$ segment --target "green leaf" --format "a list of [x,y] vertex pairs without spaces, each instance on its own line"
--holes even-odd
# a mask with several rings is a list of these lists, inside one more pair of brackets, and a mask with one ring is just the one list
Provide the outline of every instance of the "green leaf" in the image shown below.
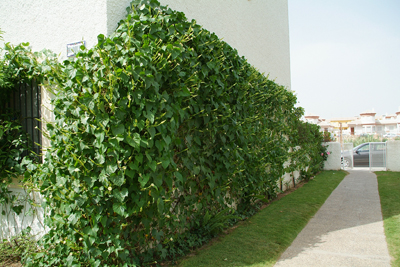
[[122,186],[124,184],[125,180],[124,176],[122,175],[120,175],[112,174],[109,179],[117,186]]
[[139,154],[135,156],[135,161],[140,162],[138,163],[142,163],[144,158],[143,154]]
[[178,47],[174,47],[172,51],[171,52],[172,58],[173,60],[177,58],[180,54],[180,49]]
[[170,163],[170,159],[168,158],[164,158],[162,161],[162,165],[164,169],[168,169],[166,168],[168,167]]
[[104,140],[105,138],[105,132],[103,131],[99,132],[96,132],[95,134],[97,143],[100,145]]
[[81,197],[77,196],[79,197],[75,197],[75,204],[78,206],[76,207],[80,207],[85,203],[85,199]]
[[148,148],[149,147],[149,143],[148,140],[144,139],[141,139],[141,146],[145,148]]
[[150,127],[148,130],[148,132],[149,132],[151,137],[154,138],[154,137],[156,133],[156,131],[154,127]]
[[127,135],[125,137],[125,141],[131,146],[135,148],[139,148],[140,147],[140,143],[141,139],[139,134],[134,132],[133,137],[131,137]]
[[153,174],[153,178],[154,184],[155,184],[157,188],[161,187],[163,183],[163,175],[159,173],[154,175]]
[[201,141],[199,137],[197,135],[194,139],[195,142],[199,145],[201,145]]
[[57,176],[56,181],[57,179],[57,186],[61,186],[60,187],[66,186],[65,185],[67,181],[67,178],[63,176]]
[[75,225],[80,218],[81,217],[81,213],[73,213],[68,217],[68,221],[73,225]]
[[152,234],[156,239],[157,240],[161,240],[161,239],[164,235],[163,231],[158,231],[155,229],[152,230]]
[[157,205],[159,214],[163,214],[164,210],[164,202],[162,198],[159,198],[157,201]]
[[138,180],[139,180],[140,183],[142,188],[146,187],[146,185],[150,178],[150,175],[148,174],[142,174],[144,175],[140,175]]
[[154,82],[154,76],[150,74],[146,75],[145,79],[146,89],[148,89]]
[[129,76],[124,72],[122,72],[120,76],[123,81],[127,83],[128,81],[129,83]]
[[96,233],[92,227],[88,226],[83,229],[83,233],[87,234],[85,235],[95,236],[96,234]]
[[104,154],[100,153],[96,153],[96,157],[98,165],[99,164],[103,164],[105,162],[105,158]]
[[175,172],[174,174],[175,176],[178,180],[179,181],[182,183],[184,182],[183,179],[183,177],[181,173],[179,172]]
[[104,126],[102,127],[106,127],[107,126],[109,122],[109,118],[108,114],[104,113],[106,114],[101,113],[96,116],[96,120]]
[[138,130],[143,130],[143,129],[145,125],[145,120],[139,120],[137,124],[137,127],[140,129]]
[[130,162],[128,166],[129,166],[130,169],[133,170],[139,171],[139,163],[137,160],[134,162]]
[[99,180],[102,184],[103,182],[103,185],[107,185],[108,181],[107,174],[105,169],[103,169],[99,175]]
[[154,171],[156,171],[157,165],[156,161],[152,160],[154,161],[152,161],[148,164],[150,168]]
[[127,188],[123,188],[123,189],[119,191],[120,190],[114,190],[113,192],[113,196],[117,198],[120,202],[123,202],[124,200],[128,195],[128,190]]
[[108,227],[107,226],[108,217],[105,216],[101,218],[101,223],[104,228]]
[[154,114],[152,112],[148,112],[146,115],[146,117],[150,122],[152,125],[154,122],[154,118],[155,120]]
[[191,94],[189,90],[187,89],[189,88],[183,87],[181,89],[180,95],[184,97],[192,96],[191,95]]
[[111,129],[113,133],[115,136],[119,135],[124,134],[125,130],[125,126],[123,124],[119,124],[121,125],[111,127]]
[[72,266],[72,263],[74,259],[73,255],[69,255],[66,259],[66,261],[68,264],[68,266]]
[[[133,170],[126,169],[128,170],[126,170],[126,174],[129,178],[133,179],[135,177],[135,173],[137,173]],[[135,169],[138,170],[138,168]]]
[[118,166],[116,162],[110,162],[106,167],[106,174],[110,175],[115,173],[118,168]]
[[156,140],[155,145],[160,152],[162,151],[164,147],[165,141],[160,140],[162,141]]
[[122,216],[126,217],[125,208],[125,204],[121,203],[114,203],[113,206],[113,211],[118,214]]
[[171,142],[171,137],[169,136],[163,136],[163,138],[165,141],[167,145],[168,146]]

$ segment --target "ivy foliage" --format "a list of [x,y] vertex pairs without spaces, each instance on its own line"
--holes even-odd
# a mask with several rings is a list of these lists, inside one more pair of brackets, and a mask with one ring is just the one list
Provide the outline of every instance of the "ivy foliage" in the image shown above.
[[297,135],[295,135],[295,144],[300,147],[307,147],[307,154],[302,149],[293,152],[290,158],[298,164],[294,164],[297,170],[300,170],[303,179],[307,180],[324,168],[324,163],[327,159],[327,147],[323,145],[324,139],[324,134],[320,132],[320,126],[306,122],[299,121],[296,127],[297,131]]
[[6,43],[3,49],[0,49],[0,90],[0,203],[2,206],[2,214],[5,215],[7,209],[12,209],[16,214],[20,214],[23,206],[18,199],[8,188],[13,180],[22,185],[23,179],[30,180],[31,174],[35,171],[38,158],[30,149],[30,136],[23,129],[21,123],[22,119],[18,111],[6,107],[11,98],[11,96],[21,83],[29,83],[33,79],[43,82],[45,80],[53,80],[46,77],[58,64],[54,55],[48,51],[37,52],[33,53],[29,47],[29,43],[24,43],[16,46]]
[[[23,205],[14,203],[16,199],[16,196],[12,195],[8,187],[13,181],[13,178],[18,179],[20,175],[24,175],[25,167],[22,163],[23,158],[29,159],[30,154],[26,155],[27,151],[29,151],[28,142],[29,138],[26,133],[22,129],[22,127],[18,121],[12,120],[9,118],[15,115],[15,113],[9,113],[0,115],[0,205],[9,205],[12,210],[20,215]],[[5,208],[2,208],[2,215],[6,214]]]
[[[45,223],[51,228],[42,241],[43,252],[25,258],[26,266],[134,266],[152,264],[157,260],[180,255],[189,244],[191,232],[200,240],[225,224],[223,217],[234,220],[228,208],[236,208],[240,214],[261,198],[273,196],[277,190],[277,181],[287,170],[284,164],[292,155],[289,150],[298,138],[298,126],[302,110],[294,107],[296,100],[294,94],[262,75],[231,47],[193,21],[187,21],[184,14],[162,6],[155,0],[134,0],[127,16],[111,36],[98,35],[98,43],[94,48],[78,53],[75,59],[59,65],[49,65],[39,73],[48,73],[46,81],[57,85],[53,102],[55,122],[47,125],[51,146],[33,184],[40,185],[48,216]],[[315,156],[315,150],[309,150],[305,141],[303,152],[311,157]],[[312,143],[320,140],[310,139]]]
[[41,83],[45,82],[49,83],[58,78],[59,68],[61,67],[57,60],[57,56],[49,50],[45,50],[38,52],[32,52],[29,43],[23,43],[16,46],[6,42],[5,45],[0,51],[4,55],[0,57],[0,100],[3,105],[6,101],[7,102],[10,91],[14,90],[16,85],[23,82],[29,82],[34,79]]

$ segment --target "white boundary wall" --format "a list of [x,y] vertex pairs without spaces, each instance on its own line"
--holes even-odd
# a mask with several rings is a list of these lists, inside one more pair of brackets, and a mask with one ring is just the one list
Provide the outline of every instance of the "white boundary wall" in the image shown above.
[[0,205],[0,241],[4,239],[8,239],[20,233],[29,226],[31,229],[31,234],[35,236],[38,239],[45,234],[44,217],[44,212],[41,206],[43,199],[39,193],[30,193],[29,198],[36,204],[32,206],[25,201],[27,193],[15,179],[14,179],[13,183],[9,186],[9,190],[16,196],[18,200],[18,204],[22,204],[24,207],[21,213],[18,215],[11,209],[10,205],[5,205],[7,206]]
[[[238,50],[239,54],[246,57],[251,64],[266,74],[270,74],[269,78],[290,89],[290,59],[288,9],[288,0],[232,0],[226,1],[204,0],[160,0],[161,4],[185,13],[189,20],[194,19],[201,25],[217,35]],[[22,42],[29,42],[34,52],[47,48],[60,55],[62,60],[66,59],[66,45],[84,40],[89,48],[95,45],[99,34],[109,35],[116,29],[118,22],[126,16],[126,8],[130,5],[131,0],[72,0],[68,1],[38,0],[33,1],[21,0],[1,0],[0,9],[0,29],[5,31],[4,40],[16,45]],[[4,46],[0,40],[0,47]]]
[[[300,173],[299,171],[295,171],[291,173],[285,173],[281,179],[282,183],[282,191],[285,191],[289,189],[294,187],[293,181],[293,177],[297,186],[298,178],[300,177]],[[278,181],[278,187],[280,187],[280,181]]]
[[395,171],[400,172],[400,141],[388,141],[386,144],[386,169],[389,171]]
[[328,155],[327,161],[324,162],[324,170],[340,170],[341,168],[341,150],[340,143],[336,142],[327,142],[323,144],[326,146],[327,146],[327,151],[331,152],[330,153],[330,155]]

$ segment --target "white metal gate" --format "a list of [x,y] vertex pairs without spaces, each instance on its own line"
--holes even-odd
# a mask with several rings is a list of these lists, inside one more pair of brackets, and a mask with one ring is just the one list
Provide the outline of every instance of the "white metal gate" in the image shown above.
[[353,168],[353,143],[344,143],[342,149],[341,154],[341,158],[342,168]]
[[342,168],[365,167],[369,167],[370,170],[378,168],[379,169],[386,169],[386,142],[371,142],[359,145],[353,148],[353,143],[347,143],[343,144],[343,148],[341,152]]
[[369,143],[370,147],[369,148],[369,164],[370,170],[373,168],[382,168],[386,169],[386,143],[384,142],[373,142]]

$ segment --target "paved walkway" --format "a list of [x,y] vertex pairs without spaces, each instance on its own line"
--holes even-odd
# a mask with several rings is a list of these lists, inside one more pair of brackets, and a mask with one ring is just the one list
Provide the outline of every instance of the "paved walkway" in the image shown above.
[[316,214],[309,222],[286,251],[282,255],[275,267],[327,266],[344,266],[361,267],[374,266],[381,267],[390,266],[390,258],[384,233],[382,217],[376,175],[365,169],[357,170],[348,170],[349,173],[335,190]]

